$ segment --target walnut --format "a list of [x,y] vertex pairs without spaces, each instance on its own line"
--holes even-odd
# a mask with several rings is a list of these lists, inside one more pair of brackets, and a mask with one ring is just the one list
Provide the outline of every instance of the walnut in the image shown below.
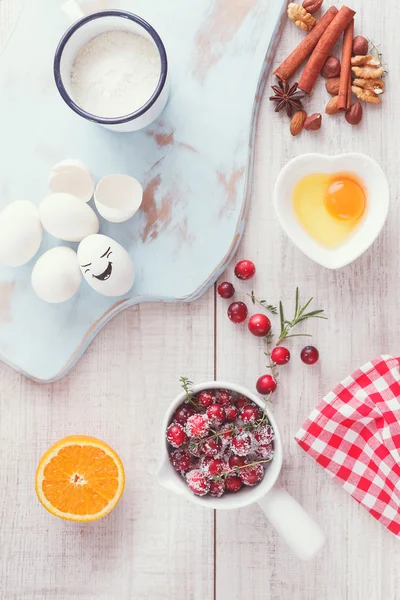
[[314,27],[316,23],[316,19],[309,13],[308,13],[306,9],[299,5],[291,2],[288,6],[288,11],[287,11],[289,19],[293,21],[297,27],[305,31],[309,32]]
[[380,60],[370,55],[364,56],[359,55],[351,58],[351,62],[352,66],[352,70],[356,77],[363,79],[379,79],[384,73],[384,69],[381,64]]
[[380,104],[381,101],[379,96],[377,96],[375,92],[372,90],[362,88],[355,85],[352,85],[352,92],[356,95],[358,99],[368,103]]
[[385,82],[381,79],[360,79],[362,78],[353,80],[353,85],[364,89],[373,91],[376,95],[380,95],[384,92]]
[[351,58],[351,62],[352,66],[360,66],[367,65],[371,66],[376,67],[380,66],[381,64],[380,60],[376,58],[371,55],[358,55]]

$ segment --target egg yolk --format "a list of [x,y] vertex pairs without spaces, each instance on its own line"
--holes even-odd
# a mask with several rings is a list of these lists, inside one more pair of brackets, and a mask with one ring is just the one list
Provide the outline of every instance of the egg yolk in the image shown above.
[[324,197],[325,206],[330,215],[336,219],[341,220],[357,220],[364,213],[366,201],[364,191],[357,182],[349,178],[342,178],[334,181],[329,185]]

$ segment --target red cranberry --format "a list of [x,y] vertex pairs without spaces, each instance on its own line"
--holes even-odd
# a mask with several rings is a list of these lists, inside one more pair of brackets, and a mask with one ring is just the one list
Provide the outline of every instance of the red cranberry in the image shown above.
[[223,479],[218,480],[210,482],[210,487],[209,492],[210,496],[216,497],[218,498],[222,496],[224,494],[225,490],[225,483]]
[[246,397],[242,396],[239,396],[234,402],[235,406],[240,410],[241,409],[246,405],[247,405],[249,401]]
[[180,447],[186,440],[186,436],[185,432],[183,428],[180,424],[176,423],[172,423],[168,428],[166,434],[167,441],[175,448]]
[[239,473],[239,477],[244,484],[248,486],[254,486],[262,480],[264,473],[264,469],[262,464],[255,464],[253,465],[245,466],[244,468],[240,469]]
[[222,430],[219,433],[220,436],[223,440],[224,441],[228,443],[232,440],[233,436],[233,432],[230,428]]
[[265,337],[269,332],[271,328],[271,324],[270,320],[266,315],[262,314],[255,314],[250,317],[248,324],[248,328],[251,333],[255,336],[260,337]]
[[214,437],[212,438],[208,438],[202,442],[202,449],[203,453],[207,456],[213,457],[215,456],[221,451],[222,447],[222,441],[218,437]]
[[280,346],[279,346],[275,348],[274,348],[271,353],[271,358],[274,363],[278,365],[283,365],[289,362],[290,358],[290,353],[288,349],[284,347]]
[[182,404],[182,405],[178,407],[174,415],[174,420],[178,422],[182,426],[186,425],[187,420],[189,417],[195,413],[194,409],[190,406],[186,404]]
[[224,469],[224,464],[222,460],[217,458],[209,457],[205,457],[202,461],[201,466],[203,473],[208,477],[212,478],[221,475]]
[[195,469],[188,472],[186,476],[186,480],[189,488],[195,495],[202,496],[207,494],[210,488],[209,482],[203,473],[199,469]]
[[222,405],[226,405],[230,404],[231,400],[231,396],[228,390],[218,390],[217,394],[216,395],[216,402]]
[[244,322],[247,316],[248,312],[247,305],[242,302],[233,302],[228,308],[228,316],[231,321],[236,324],[240,324],[240,323]]
[[236,492],[240,490],[243,485],[243,484],[239,476],[235,475],[230,475],[232,476],[227,477],[225,481],[225,486],[227,491]]
[[319,352],[316,347],[312,346],[305,346],[301,352],[300,356],[303,363],[310,365],[314,364],[318,361],[319,357]]
[[231,455],[229,459],[228,460],[228,464],[230,468],[230,469],[234,469],[236,467],[241,467],[245,465],[246,461],[244,457],[235,455]]
[[244,456],[248,455],[252,448],[253,444],[253,438],[249,432],[242,430],[233,437],[231,444],[232,451],[239,456]]
[[179,449],[171,453],[170,461],[174,468],[179,472],[185,472],[189,470],[191,463],[191,459],[190,455],[186,452]]
[[274,431],[270,425],[263,425],[256,429],[253,433],[254,438],[258,444],[265,445],[270,445],[274,438]]
[[256,386],[257,392],[263,395],[265,395],[273,392],[276,390],[277,384],[275,380],[271,375],[267,374],[262,376],[257,380]]
[[225,407],[225,417],[227,422],[231,422],[235,421],[238,417],[239,415],[239,411],[236,407],[232,405],[229,405]]
[[222,298],[227,299],[231,298],[234,295],[235,291],[234,286],[229,282],[222,282],[218,287],[217,289],[218,293]]
[[213,404],[207,408],[207,416],[210,422],[215,425],[220,425],[224,422],[225,418],[225,411],[223,407],[219,404]]
[[258,457],[264,460],[272,460],[274,453],[273,447],[271,443],[265,445],[261,444],[256,448],[255,453]]
[[197,413],[189,417],[186,424],[186,432],[189,437],[204,437],[207,435],[209,428],[209,420],[206,415]]
[[240,414],[241,419],[242,419],[245,424],[255,424],[258,419],[260,418],[261,414],[259,409],[257,405],[251,404],[247,404],[242,410]]
[[198,403],[202,406],[206,408],[211,405],[214,401],[213,393],[209,390],[205,390],[205,391],[200,392],[197,398]]
[[236,277],[242,280],[246,280],[251,279],[254,275],[256,271],[255,265],[252,261],[248,260],[242,260],[237,263],[234,270]]

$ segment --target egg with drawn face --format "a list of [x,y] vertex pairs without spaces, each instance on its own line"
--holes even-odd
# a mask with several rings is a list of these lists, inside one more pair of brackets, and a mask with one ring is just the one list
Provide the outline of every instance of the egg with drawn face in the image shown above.
[[80,244],[77,251],[80,268],[85,279],[92,288],[99,293],[106,296],[121,296],[127,293],[133,285],[135,273],[134,265],[128,253],[119,243],[105,235],[99,234],[94,234],[85,238]]

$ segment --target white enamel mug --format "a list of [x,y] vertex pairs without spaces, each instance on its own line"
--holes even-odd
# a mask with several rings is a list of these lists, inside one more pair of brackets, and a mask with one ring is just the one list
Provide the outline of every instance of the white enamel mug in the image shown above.
[[[131,132],[144,128],[158,118],[165,107],[168,99],[168,85],[167,81],[168,69],[168,62],[165,47],[158,33],[149,23],[140,17],[129,12],[118,10],[103,10],[83,17],[74,23],[64,34],[56,50],[54,61],[54,76],[57,88],[62,98],[71,109],[83,118],[118,132]],[[103,117],[92,114],[79,106],[73,98],[71,82],[71,72],[76,57],[81,48],[96,36],[106,32],[116,30],[128,31],[144,37],[154,44],[159,53],[161,64],[161,70],[159,80],[152,95],[141,108],[129,114],[113,118]]]
[[[268,418],[275,432],[274,448],[275,452],[274,457],[265,470],[264,479],[256,486],[242,488],[238,493],[228,493],[220,498],[215,498],[210,496],[200,497],[195,495],[190,491],[182,477],[170,464],[168,449],[168,444],[165,438],[165,432],[173,417],[175,410],[186,399],[186,395],[183,391],[171,404],[164,418],[161,435],[162,443],[162,459],[157,474],[157,481],[163,487],[185,497],[193,503],[212,509],[239,509],[254,503],[258,504],[279,534],[298,557],[303,560],[310,560],[320,551],[325,542],[325,534],[319,526],[286,490],[276,483],[282,467],[283,454],[281,436],[273,414],[267,409]],[[206,389],[225,389],[233,391],[245,396],[258,405],[264,411],[264,402],[248,390],[238,385],[220,381],[213,381],[193,386],[192,391],[196,393]]]

